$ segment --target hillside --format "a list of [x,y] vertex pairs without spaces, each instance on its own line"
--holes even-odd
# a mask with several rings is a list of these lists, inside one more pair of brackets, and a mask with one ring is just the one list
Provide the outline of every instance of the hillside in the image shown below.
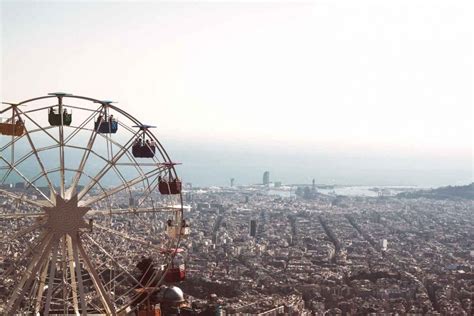
[[474,200],[474,183],[462,186],[449,186],[428,190],[421,190],[410,192],[404,192],[397,195],[398,197],[413,198],[417,198],[422,197],[436,199],[461,199]]

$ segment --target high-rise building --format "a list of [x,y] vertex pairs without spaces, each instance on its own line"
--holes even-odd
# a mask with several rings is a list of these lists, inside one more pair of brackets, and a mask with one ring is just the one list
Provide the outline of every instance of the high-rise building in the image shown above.
[[233,187],[234,185],[234,183],[235,179],[233,178],[231,178],[230,181],[230,186]]
[[25,187],[26,187],[24,182],[19,182],[15,183],[15,188],[18,189],[25,189]]
[[382,239],[381,242],[381,250],[386,251],[388,246],[388,244],[387,239]]
[[253,220],[250,220],[249,229],[249,233],[251,237],[256,237],[257,229],[257,221],[255,219],[251,219]]
[[265,171],[263,174],[263,185],[269,185],[270,181],[270,173],[269,171]]

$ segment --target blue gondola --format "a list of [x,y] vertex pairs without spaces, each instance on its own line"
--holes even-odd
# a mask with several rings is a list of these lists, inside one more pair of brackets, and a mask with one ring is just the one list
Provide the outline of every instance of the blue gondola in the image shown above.
[[112,133],[114,134],[117,132],[118,128],[118,124],[117,120],[114,119],[109,117],[108,119],[106,118],[104,119],[100,117],[94,122],[94,129],[99,133],[108,134]]

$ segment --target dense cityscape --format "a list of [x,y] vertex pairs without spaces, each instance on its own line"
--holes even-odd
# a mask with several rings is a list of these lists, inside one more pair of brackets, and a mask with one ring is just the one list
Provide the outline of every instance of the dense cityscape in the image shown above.
[[[187,210],[184,216],[192,229],[179,245],[185,250],[174,258],[175,264],[185,267],[186,277],[172,284],[184,290],[181,306],[181,314],[275,315],[350,315],[385,314],[472,315],[474,294],[474,247],[473,240],[474,224],[472,199],[414,197],[414,192],[407,198],[387,188],[372,188],[377,196],[348,196],[323,194],[318,192],[319,185],[283,186],[279,183],[271,183],[267,172],[263,178],[264,184],[235,187],[232,180],[229,187],[195,188],[188,184],[183,194]],[[154,232],[145,231],[127,239],[127,255],[121,257],[126,266],[136,266],[140,256],[157,257],[156,248],[146,245],[160,244],[159,231],[165,229],[166,216],[161,216]],[[131,231],[126,219],[118,215],[110,226],[112,232],[127,235]],[[8,270],[9,258],[17,245],[11,244],[2,253],[2,269]],[[117,195],[115,204],[123,206],[130,202],[125,196]],[[4,214],[8,214],[11,204],[5,202],[1,205]],[[106,256],[98,254],[93,256],[98,263],[105,260]],[[9,296],[4,283],[0,290],[3,297]],[[3,225],[1,229],[6,236],[12,227]],[[112,248],[104,246],[109,253],[119,256]],[[16,190],[23,190],[20,183]]]
[[411,314],[471,315],[473,311],[474,285],[473,273],[474,251],[473,239],[474,225],[472,200],[405,199],[394,196],[362,197],[333,197],[317,193],[317,186],[309,187],[312,194],[304,199],[298,196],[284,197],[266,194],[265,187],[219,188],[205,190],[192,190],[185,196],[196,209],[189,213],[193,228],[192,238],[186,244],[189,253],[188,266],[192,271],[182,286],[196,296],[217,293],[228,314],[265,315],[281,306],[287,313],[323,315],[346,315],[378,313]]

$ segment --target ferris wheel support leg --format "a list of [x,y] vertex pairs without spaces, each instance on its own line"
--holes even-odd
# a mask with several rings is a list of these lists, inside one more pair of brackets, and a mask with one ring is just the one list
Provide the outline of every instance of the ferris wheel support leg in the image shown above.
[[87,315],[87,306],[85,300],[84,284],[83,283],[81,267],[78,254],[78,247],[77,245],[79,236],[77,235],[73,235],[72,237],[71,235],[72,243],[72,250],[75,267],[77,277],[79,292],[79,293],[82,315]]
[[[37,247],[41,246],[45,239],[47,234],[46,232],[42,232],[38,238],[36,239],[41,241],[35,244],[37,245],[32,246],[28,246],[26,250],[18,257],[21,258],[25,258],[27,257],[37,249]],[[13,263],[2,275],[3,278],[7,278],[9,276],[14,272],[16,267],[15,263]]]
[[98,274],[85,251],[80,240],[78,240],[77,245],[79,251],[87,269],[90,274],[93,283],[95,287],[105,309],[108,315],[116,315],[115,310],[109,296],[108,295],[100,280],[100,278]]
[[132,279],[133,281],[142,286],[143,286],[131,273],[127,271],[127,269],[122,266],[119,262],[117,262],[115,258],[108,252],[98,243],[91,237],[89,235],[85,235],[88,239],[108,257],[113,261],[115,265],[117,265],[120,269],[124,271],[126,275]]
[[6,308],[7,314],[12,314],[17,311],[19,305],[26,290],[31,282],[35,277],[43,261],[49,256],[52,244],[52,235],[50,233],[40,246],[34,251],[36,252],[33,258],[19,283],[16,285],[8,301]]
[[44,311],[44,315],[47,316],[49,315],[50,306],[52,297],[53,288],[56,270],[56,264],[58,249],[58,241],[56,238],[54,241],[52,253],[52,257],[49,271],[49,275],[48,286],[45,304]]
[[37,314],[40,312],[42,299],[44,291],[49,264],[49,260],[45,260],[44,265],[42,271],[40,275],[39,285],[38,286],[36,299],[35,304],[35,314]]
[[76,315],[79,315],[78,299],[77,294],[77,288],[76,275],[74,265],[73,251],[72,244],[72,240],[70,235],[66,235],[65,238],[66,238],[67,250],[67,259],[69,267],[70,273],[71,285],[72,295],[73,305],[74,311]]

